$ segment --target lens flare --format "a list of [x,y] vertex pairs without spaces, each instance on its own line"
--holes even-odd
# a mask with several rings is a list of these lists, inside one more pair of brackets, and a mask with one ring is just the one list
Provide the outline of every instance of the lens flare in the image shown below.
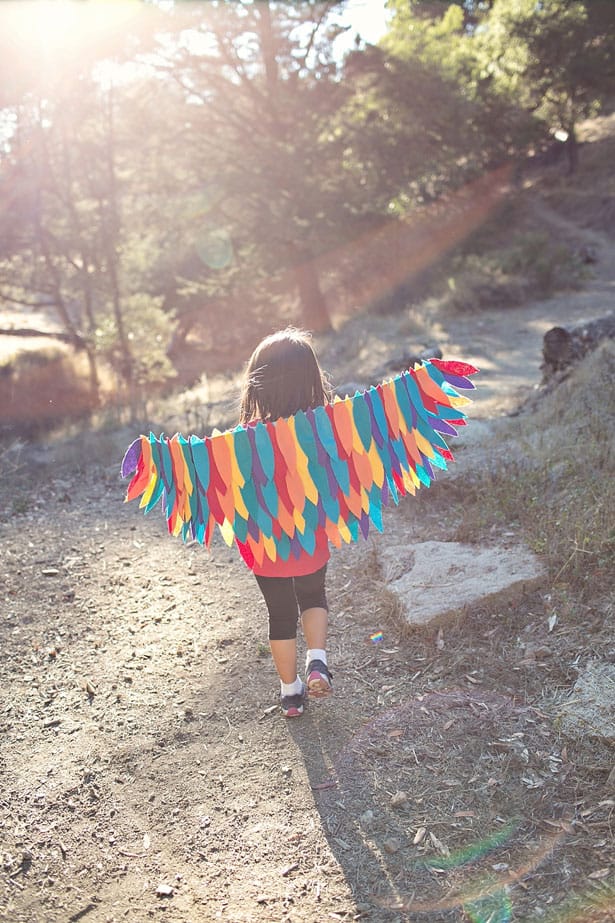
[[[395,849],[390,851],[379,829],[357,830],[387,878],[386,890],[369,900],[383,909],[410,914],[426,914],[438,919],[451,912],[459,912],[472,923],[509,923],[516,915],[514,888],[535,877],[538,867],[551,862],[573,829],[567,819],[547,821],[556,831],[541,835],[536,826],[536,807],[546,803],[546,787],[538,804],[525,783],[529,775],[525,749],[513,746],[522,738],[537,735],[541,745],[529,754],[537,761],[532,767],[548,783],[557,784],[549,769],[548,759],[558,739],[547,716],[506,696],[494,692],[459,689],[428,692],[383,713],[360,728],[334,761],[339,796],[370,788],[387,834],[399,841]],[[466,752],[468,742],[473,740],[471,780],[455,779],[455,758],[439,761],[436,754]],[[396,807],[394,812],[383,793],[403,788],[402,777],[409,776],[413,794],[397,804],[416,802],[411,812]],[[603,920],[590,914],[597,905],[597,895],[588,895],[579,905],[579,914],[564,917],[567,923]],[[560,923],[559,915],[548,919]]]
[[464,904],[463,908],[472,923],[508,923],[512,918],[512,914],[513,910],[510,898],[506,891],[502,890],[497,890],[484,897]]
[[231,265],[234,255],[232,242],[229,235],[224,230],[214,230],[206,232],[196,240],[195,248],[201,260],[211,269],[224,269]]
[[431,857],[420,861],[416,864],[427,867],[433,867],[446,870],[459,867],[476,861],[507,842],[520,825],[520,821],[516,820],[508,823],[503,828],[484,838],[480,841],[463,848],[447,856]]

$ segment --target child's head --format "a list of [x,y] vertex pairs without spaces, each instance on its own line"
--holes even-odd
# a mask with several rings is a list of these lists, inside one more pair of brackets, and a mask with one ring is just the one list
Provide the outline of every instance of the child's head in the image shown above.
[[325,404],[330,396],[330,389],[316,357],[308,333],[290,327],[265,338],[255,349],[247,365],[240,407],[240,423],[245,424],[255,419],[270,420],[290,416],[299,410],[305,410]]

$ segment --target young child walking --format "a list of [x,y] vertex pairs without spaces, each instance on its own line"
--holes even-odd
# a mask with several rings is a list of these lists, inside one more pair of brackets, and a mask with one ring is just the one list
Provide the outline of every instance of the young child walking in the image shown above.
[[[279,557],[274,563],[265,556],[261,564],[249,561],[267,606],[269,621],[269,642],[273,660],[280,679],[280,703],[282,712],[288,719],[303,715],[306,696],[317,698],[328,696],[332,691],[332,675],[328,667],[326,649],[328,622],[328,608],[325,586],[327,565],[330,555],[328,540],[324,528],[317,530],[315,549],[312,555],[302,549],[298,556],[291,555],[286,562]],[[332,395],[326,377],[319,365],[308,334],[295,328],[288,328],[265,338],[255,349],[247,365],[241,398],[239,423],[245,426],[261,421],[272,421],[327,404]],[[304,683],[297,673],[297,627],[300,619],[307,651]]]
[[[474,389],[469,377],[478,371],[473,365],[455,360],[427,360],[400,374],[344,400],[333,400],[325,374],[321,370],[308,334],[292,327],[264,338],[249,359],[242,391],[239,425],[232,430],[206,437],[140,435],[127,449],[121,467],[122,477],[132,476],[125,500],[139,498],[146,513],[161,504],[170,534],[209,546],[216,524],[229,546],[234,540],[245,562],[254,572],[269,612],[269,638],[273,660],[280,678],[282,714],[290,718],[302,715],[307,696],[324,697],[333,691],[326,650],[328,613],[325,585],[330,540],[336,547],[369,535],[370,524],[383,531],[383,508],[433,481],[437,469],[445,469],[453,457],[445,440],[466,422],[462,408],[469,400],[458,392]],[[299,618],[307,647],[305,680],[298,675],[296,640]]]

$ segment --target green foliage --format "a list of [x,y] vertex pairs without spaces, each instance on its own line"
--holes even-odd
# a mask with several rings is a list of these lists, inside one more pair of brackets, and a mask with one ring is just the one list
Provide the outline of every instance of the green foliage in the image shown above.
[[[162,297],[155,298],[144,293],[137,293],[126,297],[123,301],[125,316],[125,334],[134,356],[133,383],[139,386],[145,386],[149,384],[165,382],[174,377],[175,372],[167,354],[167,347],[170,340],[173,317],[162,309]],[[116,322],[112,313],[106,313],[102,322],[95,332],[95,339],[97,351],[104,356],[112,367],[116,367],[120,364],[122,356],[118,346],[118,335]]]
[[507,275],[521,274],[526,277],[535,296],[543,297],[554,291],[577,286],[583,275],[583,267],[580,261],[568,247],[552,240],[551,236],[545,232],[535,231],[517,235],[513,239],[509,248],[500,255],[502,270]]
[[365,195],[363,211],[398,216],[404,215],[420,204],[436,199],[447,189],[453,188],[477,173],[483,162],[483,154],[474,129],[474,110],[452,75],[432,65],[424,56],[411,54],[406,48],[403,54],[372,49],[367,53],[358,53],[348,63],[349,74],[354,78],[354,93],[339,113],[343,128],[345,166]]
[[[322,12],[309,2],[292,4],[224,4],[214,8],[196,5],[185,10],[193,35],[207,38],[180,51],[176,34],[159,49],[166,68],[172,69],[183,94],[175,106],[189,119],[192,136],[201,139],[185,162],[189,194],[193,189],[196,203],[204,190],[206,201],[196,227],[188,228],[180,250],[183,263],[195,250],[202,267],[198,276],[226,273],[233,264],[249,299],[258,300],[259,281],[267,276],[270,290],[280,283],[298,292],[304,323],[315,328],[330,325],[314,262],[343,236],[347,197],[351,190],[340,167],[340,138],[328,127],[348,89],[337,77],[328,28],[320,22]],[[169,18],[170,31],[178,28]]]
[[568,135],[571,170],[576,167],[576,127],[580,119],[596,114],[600,104],[615,91],[615,10],[611,4],[572,0],[544,0],[539,5],[532,0],[496,0],[477,33],[477,43],[485,73],[502,92],[515,97],[521,105],[544,122],[551,131],[562,130]]
[[577,287],[585,276],[585,268],[579,258],[565,245],[552,240],[550,235],[541,231],[529,231],[516,233],[506,246],[479,253],[464,253],[453,258],[448,279],[449,296],[447,302],[452,309],[463,311],[494,307],[506,307],[522,303],[530,299],[544,298],[556,291]]
[[429,3],[393,0],[391,28],[381,43],[391,54],[410,62],[421,62],[440,90],[433,87],[425,93],[422,85],[408,95],[415,106],[425,105],[417,124],[429,137],[435,124],[439,129],[439,140],[450,150],[451,160],[445,186],[458,185],[461,179],[470,178],[485,169],[519,155],[540,133],[533,114],[525,110],[509,87],[493,80],[492,61],[484,37],[489,11],[488,6],[439,2]]

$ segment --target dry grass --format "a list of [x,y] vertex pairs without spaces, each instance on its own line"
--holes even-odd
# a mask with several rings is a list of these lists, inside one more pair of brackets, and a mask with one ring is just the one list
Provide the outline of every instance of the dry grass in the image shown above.
[[[615,395],[612,384],[615,377],[615,344],[608,340],[581,364],[550,393],[502,427],[489,464],[479,477],[463,483],[456,501],[458,522],[456,540],[471,541],[486,539],[492,530],[515,529],[533,550],[543,556],[553,583],[562,582],[573,585],[577,593],[595,592],[597,583],[608,587],[612,571],[615,548],[615,455],[612,438],[615,427]],[[450,501],[457,488],[448,481],[442,488]]]
[[90,413],[93,408],[93,400],[81,362],[73,357],[69,350],[57,347],[40,350],[26,350],[8,358],[0,366],[0,425],[5,428],[11,428],[22,435],[33,434],[68,420],[76,420]]

